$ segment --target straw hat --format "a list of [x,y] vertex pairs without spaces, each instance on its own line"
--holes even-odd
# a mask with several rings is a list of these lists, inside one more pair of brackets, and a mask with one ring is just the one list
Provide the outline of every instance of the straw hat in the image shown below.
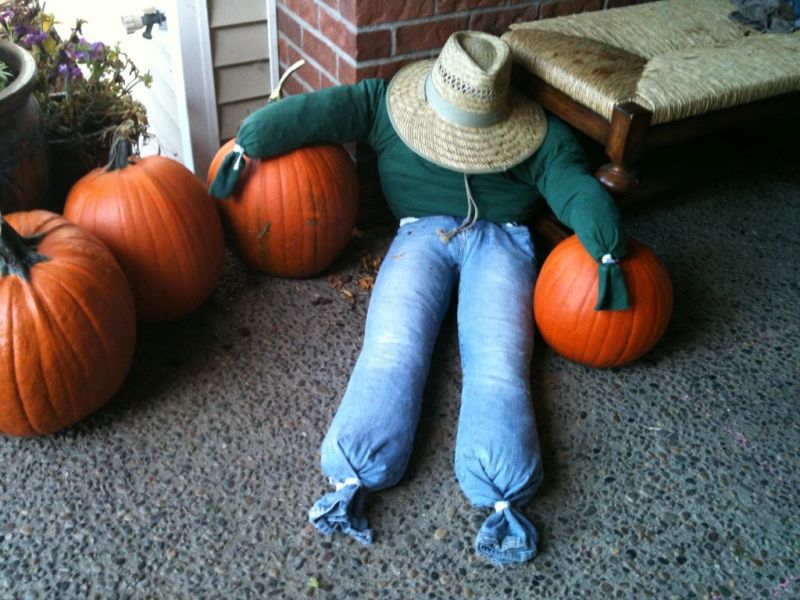
[[548,127],[542,106],[510,88],[511,54],[508,45],[500,38],[480,32],[462,31],[451,35],[436,60],[425,60],[407,65],[392,78],[387,91],[387,106],[390,119],[401,139],[413,150],[428,160],[446,168],[466,173],[486,173],[503,171],[521,162],[535,152],[543,141]]

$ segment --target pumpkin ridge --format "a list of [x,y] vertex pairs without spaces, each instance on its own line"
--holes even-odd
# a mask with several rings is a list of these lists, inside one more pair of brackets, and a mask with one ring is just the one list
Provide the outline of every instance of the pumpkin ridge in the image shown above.
[[[630,250],[631,257],[635,255],[641,262],[634,266],[629,267],[631,271],[630,277],[626,277],[626,284],[629,288],[629,295],[631,304],[638,303],[643,301],[642,294],[643,290],[648,288],[639,285],[642,279],[642,274],[646,273],[650,282],[655,283],[654,274],[650,264],[650,257],[646,253],[640,252],[635,240],[631,240],[632,242]],[[642,336],[640,332],[636,334],[637,339],[633,340],[633,333],[639,331],[636,325],[637,319],[641,320],[647,316],[642,310],[633,311],[633,317],[631,321],[627,338],[622,350],[616,360],[619,360],[626,356],[633,341],[637,341],[637,346],[640,345],[637,340],[642,339],[648,340],[653,339],[652,334],[654,330],[652,325],[648,336]],[[654,296],[656,300],[661,297],[656,294]],[[652,324],[656,322],[656,319],[651,319]],[[642,353],[646,352],[650,348],[646,348]]]
[[[334,221],[338,221],[337,216],[343,214],[347,209],[347,195],[346,172],[336,169],[336,163],[339,159],[340,153],[336,147],[331,147],[329,152],[326,154],[328,169],[332,176],[329,180],[336,191],[335,196],[339,199],[336,208],[336,213],[328,218]],[[329,231],[329,247],[333,250],[340,252],[344,248],[337,248],[338,240],[334,238],[334,230]],[[352,236],[352,230],[348,234],[348,240],[343,247],[346,247]],[[341,153],[348,154],[343,149]],[[350,160],[349,154],[345,159]]]
[[[76,303],[80,307],[82,314],[86,316],[92,327],[92,330],[100,340],[109,365],[113,365],[115,361],[110,347],[106,344],[105,339],[101,336],[97,336],[97,333],[100,329],[98,321],[92,317],[95,311],[87,309],[86,305],[82,303],[72,289],[67,286],[61,279],[52,277],[59,285]],[[80,273],[89,279],[93,278],[95,274],[83,264],[83,261],[66,260],[62,259],[58,261],[62,268]]]
[[[594,285],[587,285],[578,309],[574,311],[574,319],[570,331],[573,332],[578,328],[582,314],[586,313],[587,309],[592,310],[594,306],[597,291]],[[581,261],[578,266],[579,268],[573,270],[576,272],[575,277],[580,276],[582,280],[587,276],[581,272],[586,270],[584,261]],[[585,355],[589,348],[585,346],[580,359],[581,362],[585,360]],[[566,291],[573,289],[570,287]],[[594,320],[596,321],[596,315]]]
[[[313,150],[304,152],[303,174],[300,179],[306,187],[307,192],[302,195],[302,204],[298,213],[297,224],[302,230],[301,240],[300,259],[302,265],[310,264],[313,257],[314,249],[318,245],[317,233],[318,227],[308,227],[306,221],[307,210],[313,214],[316,210],[316,205],[322,203],[319,199],[320,189],[318,184],[320,183],[316,178],[320,173],[318,169],[319,150],[316,146]],[[298,167],[300,161],[298,156]]]
[[[10,342],[8,346],[10,350],[10,355],[9,359],[11,376],[9,378],[14,389],[14,397],[21,413],[25,418],[28,428],[32,430],[37,434],[42,434],[33,425],[23,399],[21,390],[16,376],[17,370],[16,360],[17,354],[15,350],[15,345],[14,310],[14,304],[11,300],[11,294],[9,290],[6,295],[7,317],[8,329]],[[22,281],[19,283],[24,285]],[[4,431],[7,430],[4,426]]]
[[[118,198],[127,198],[127,201],[117,200],[121,205],[126,216],[120,223],[137,223],[142,224],[135,233],[127,227],[121,228],[124,232],[126,261],[129,261],[131,284],[136,297],[137,311],[141,311],[144,302],[149,300],[141,289],[142,277],[133,277],[138,270],[135,258],[137,246],[146,246],[152,249],[158,248],[158,241],[155,235],[154,228],[150,224],[149,213],[147,209],[150,198],[148,193],[154,190],[143,190],[144,186],[127,182],[120,179],[119,185],[121,189]],[[163,253],[155,252],[151,259],[155,259],[155,267],[158,272],[164,272]],[[153,210],[160,216],[158,209],[158,203],[150,203],[157,207]],[[148,239],[146,245],[142,240],[145,231]],[[128,253],[133,250],[133,257]]]
[[[86,389],[94,389],[95,378],[92,369],[82,360],[83,354],[72,342],[71,337],[65,333],[58,318],[54,316],[52,307],[43,294],[36,294],[35,303],[44,307],[41,313],[48,325],[47,330],[50,338],[59,342],[58,346],[67,349],[74,359],[68,363],[79,365],[83,376],[83,381],[86,385]],[[41,272],[40,278],[48,277],[58,289],[62,290],[65,296],[70,299],[73,305],[79,308],[76,318],[90,324],[89,329],[96,339],[100,338],[97,333],[98,329],[98,324],[90,315],[84,304],[79,301],[73,292],[65,283],[65,278],[57,278],[48,273]],[[77,421],[83,416],[77,409],[72,386],[61,385],[61,389],[68,401],[73,421]],[[99,345],[106,356],[106,364],[111,364],[109,350],[101,338]],[[60,422],[66,420],[58,414]],[[61,377],[61,371],[55,370]],[[52,396],[48,392],[48,399]],[[85,331],[87,327],[80,328]]]
[[[311,185],[314,193],[311,194],[314,216],[318,224],[309,229],[309,233],[314,233],[311,237],[311,262],[316,270],[320,264],[320,251],[327,253],[331,245],[330,233],[327,228],[322,226],[329,217],[326,207],[326,202],[317,199],[320,196],[324,197],[328,191],[326,185],[330,186],[334,176],[327,162],[328,153],[326,147],[322,147],[316,156],[316,160],[308,161],[314,171],[312,178]],[[340,209],[338,205],[332,207],[333,211]]]
[[[647,288],[657,289],[657,283],[653,276],[653,271],[649,260],[647,260],[640,265],[637,279],[642,280],[649,284]],[[657,306],[654,304],[652,312],[649,314],[650,318],[647,337],[641,336],[644,339],[654,339],[653,334],[658,328],[657,310]],[[659,296],[654,294],[657,303]]]
[[[597,344],[596,348],[592,349],[589,345],[585,346],[580,361],[590,364],[594,364],[597,363],[603,350],[604,345],[612,329],[608,323],[604,323],[605,326],[603,330],[601,343]],[[595,314],[601,311],[596,311],[592,313],[593,317],[591,327],[586,337],[589,339],[594,339],[596,329],[602,320],[606,320],[602,314]],[[594,355],[591,360],[587,359],[587,355],[591,350],[594,350]]]
[[[213,287],[217,284],[224,260],[224,244],[221,220],[215,203],[203,186],[199,179],[192,183],[197,189],[195,206],[191,205],[186,208],[193,226],[194,230],[198,232],[198,237],[193,239],[197,249],[197,259],[203,267],[202,272],[207,274],[216,262],[220,262],[219,272],[215,272]],[[223,255],[222,261],[212,255],[214,248]],[[211,242],[212,237],[217,243],[212,246]]]
[[[267,242],[269,231],[260,238],[258,233],[265,228],[269,214],[266,203],[259,202],[245,203],[244,196],[241,200],[234,198],[227,199],[231,202],[243,202],[243,210],[238,214],[237,223],[241,220],[242,212],[247,220],[252,210],[255,214],[255,221],[258,232],[253,232],[255,249],[257,254],[261,256],[262,263],[268,261]],[[255,181],[257,186],[256,197],[263,198],[269,198],[270,189],[267,184],[274,185],[276,180],[274,177],[269,179],[256,177]],[[234,242],[239,252],[246,257],[250,255],[249,243],[246,235],[240,238],[234,237]],[[238,184],[244,186],[244,176]],[[263,168],[269,168],[265,164]]]
[[[38,359],[33,363],[36,365],[40,380],[44,380],[46,392],[44,405],[45,403],[49,408],[51,417],[59,418],[58,412],[52,400],[48,378],[41,375],[44,369],[39,342],[35,342],[31,345],[36,348]],[[27,405],[23,397],[22,388],[17,385],[18,398],[27,422],[32,430],[37,434],[41,435],[48,432],[46,430],[39,428],[32,418],[34,415],[29,413]],[[26,307],[29,307],[32,301],[38,312],[39,307],[36,301],[35,292],[32,286],[23,284],[23,292],[27,298]],[[17,372],[16,363],[17,352],[13,351],[17,348],[15,341],[12,345],[12,352],[14,355],[14,372]],[[33,319],[38,334],[39,327],[38,319]],[[28,376],[27,372],[24,376]]]
[[[191,268],[183,273],[190,281],[183,280],[189,285],[184,290],[192,290],[194,298],[192,304],[202,301],[207,295],[209,283],[213,287],[216,283],[218,277],[210,278],[213,261],[211,254],[210,239],[210,219],[201,219],[201,211],[207,211],[206,201],[207,197],[205,189],[196,187],[193,174],[192,181],[186,180],[187,187],[192,186],[196,188],[186,203],[175,198],[173,206],[175,219],[178,223],[183,238],[187,245],[182,258],[189,263]],[[196,235],[190,235],[187,231],[195,231]],[[202,281],[202,286],[196,285]]]
[[[652,275],[652,269],[649,260],[641,265],[641,269],[639,271],[639,278],[645,279],[645,276],[650,288],[657,289],[657,284]],[[648,335],[645,339],[653,339],[653,334],[656,330],[658,326],[657,311],[657,305],[655,305],[650,316],[650,321],[648,329]],[[654,297],[659,298],[659,295]]]
[[[291,272],[291,267],[289,263],[289,253],[296,254],[296,250],[291,248],[287,249],[284,241],[290,238],[288,230],[289,225],[286,213],[285,198],[286,194],[281,194],[281,200],[277,203],[280,207],[281,213],[278,220],[282,223],[284,245],[281,253],[283,261],[283,273]],[[286,156],[291,168],[285,169],[293,174],[294,184],[291,189],[296,191],[300,185],[301,179],[296,163],[298,156],[302,153],[302,149],[300,153],[291,153]],[[281,173],[281,180],[283,184],[283,173],[284,169],[280,169]],[[300,240],[302,250],[303,237],[301,236]],[[282,184],[282,191],[286,188]]]
[[[150,205],[154,207],[160,219],[160,230],[176,232],[179,236],[168,235],[172,258],[177,260],[179,268],[175,268],[168,264],[166,271],[162,271],[161,261],[159,261],[159,271],[168,273],[173,277],[177,275],[180,281],[180,291],[177,295],[181,296],[193,287],[188,278],[190,273],[196,273],[200,271],[194,263],[194,252],[188,252],[178,246],[178,236],[182,242],[185,249],[192,249],[193,245],[187,235],[185,229],[176,217],[174,202],[174,187],[167,185],[159,185],[160,181],[158,176],[152,169],[144,168],[142,180],[146,186],[158,200],[154,201],[150,200]],[[148,218],[147,223],[152,238],[154,238],[154,230]],[[160,290],[165,294],[173,290]],[[157,248],[159,243],[155,243],[152,248]],[[150,214],[144,210],[140,214]],[[162,197],[166,198],[164,202],[160,201]],[[138,166],[144,166],[144,161]],[[191,253],[191,257],[185,256]],[[192,263],[187,265],[185,261]]]
[[[314,207],[318,224],[313,229],[316,243],[312,244],[313,256],[313,264],[317,269],[322,261],[321,255],[333,255],[334,242],[333,237],[334,232],[332,228],[323,226],[330,219],[335,221],[335,214],[342,211],[343,207],[341,202],[337,202],[336,205],[329,207],[334,214],[328,214],[328,203],[323,201],[317,201]],[[314,185],[323,196],[330,194],[330,197],[341,199],[338,194],[334,194],[331,190],[326,189],[326,185],[331,188],[337,188],[338,175],[332,165],[333,156],[329,147],[323,146],[317,160],[312,162],[317,176],[313,179]]]
[[[294,152],[287,155],[292,169],[289,169],[294,177],[292,200],[303,202],[304,198],[299,195],[297,191],[303,181],[299,171],[300,166],[298,165],[300,156],[303,152],[302,148],[300,152]],[[289,238],[288,232],[289,224],[286,215],[288,211],[291,219],[291,211],[285,210],[288,208],[294,208],[301,213],[301,220],[302,216],[303,207],[290,205],[289,207],[285,206],[285,198],[281,195],[281,207],[284,236],[284,240]],[[289,265],[290,254],[297,254],[296,248],[292,253],[283,251],[284,265],[284,269],[287,273],[292,270],[290,263]],[[304,236],[300,235],[300,260],[303,261],[303,256]],[[306,159],[304,164],[308,164],[308,159]]]
[[[130,250],[140,243],[139,236],[134,236],[131,230],[126,227],[117,227],[122,233],[118,243],[107,242],[124,270],[134,294],[138,310],[141,304],[138,278],[136,278],[136,265]],[[121,172],[115,172],[109,175],[117,178],[114,185],[119,191],[112,200],[118,208],[119,213],[117,224],[137,222],[137,214],[140,210],[138,204],[142,202],[140,191],[121,176]],[[154,247],[154,241],[151,229],[146,226],[150,247]],[[160,261],[161,257],[156,255],[155,260]],[[129,198],[128,202],[122,199]]]
[[[626,356],[629,348],[633,342],[638,340],[641,336],[635,332],[638,332],[637,321],[642,319],[645,315],[640,311],[633,311],[631,319],[628,320],[628,325],[624,343],[621,349],[614,358],[612,362],[614,364],[618,362]],[[638,281],[638,277],[634,276],[629,278],[631,283],[627,283],[631,305],[637,301],[636,281]]]
[[[558,297],[553,299],[549,304],[547,312],[551,318],[553,309],[556,309],[560,312],[564,310],[565,298],[564,292],[568,293],[569,290],[579,275],[573,270],[568,270],[572,275],[572,281],[570,282],[570,286],[560,286],[559,291],[563,292]],[[565,260],[566,255],[562,256],[555,256],[556,260],[548,270],[559,271],[561,270],[562,264]],[[556,281],[554,278],[549,289],[545,290],[548,295],[553,293],[552,289],[554,286]],[[556,335],[560,336],[569,333],[560,331]]]
[[[591,299],[597,296],[599,285],[599,278],[596,286],[587,286],[587,297],[591,302],[584,302],[580,310],[577,314],[586,313],[593,315],[592,323],[588,335],[583,334],[589,339],[594,339],[595,331],[598,326],[602,322],[604,326],[601,343],[597,344],[596,348],[592,349],[588,344],[584,346],[580,361],[589,364],[596,364],[600,359],[605,343],[613,329],[613,323],[607,322],[612,319],[611,315],[605,315],[603,311],[598,311],[594,309],[595,302]],[[587,355],[594,349],[594,357],[590,360],[587,359]],[[594,295],[589,295],[594,291]]]

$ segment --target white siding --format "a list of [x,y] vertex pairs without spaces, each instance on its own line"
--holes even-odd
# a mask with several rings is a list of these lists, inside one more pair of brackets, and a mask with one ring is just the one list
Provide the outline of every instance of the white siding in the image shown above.
[[209,18],[209,23],[212,28],[222,27],[250,22],[263,22],[268,19],[266,2],[247,0],[209,0],[208,4]]
[[221,141],[235,136],[242,119],[265,104],[271,90],[270,77],[271,72],[268,12],[267,0],[208,0],[208,9],[213,67],[217,95],[219,130]]

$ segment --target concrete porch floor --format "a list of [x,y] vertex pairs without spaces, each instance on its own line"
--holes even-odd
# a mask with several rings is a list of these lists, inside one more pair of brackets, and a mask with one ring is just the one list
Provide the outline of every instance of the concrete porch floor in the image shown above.
[[[652,205],[631,207],[625,215],[630,233],[654,249],[671,271],[675,293],[674,317],[661,343],[642,360],[620,369],[594,370],[564,361],[538,342],[533,367],[534,404],[544,453],[545,483],[527,512],[542,535],[539,554],[532,562],[501,571],[473,554],[474,537],[488,511],[469,508],[453,474],[453,455],[459,403],[460,371],[454,318],[447,319],[437,347],[412,462],[401,485],[372,496],[367,512],[376,542],[367,548],[342,536],[324,537],[306,524],[307,509],[328,487],[318,466],[320,444],[357,356],[369,295],[356,287],[365,270],[358,257],[380,257],[389,242],[390,231],[369,232],[323,277],[301,281],[280,280],[248,272],[229,254],[222,283],[203,309],[176,324],[141,327],[134,366],[124,387],[105,409],[64,432],[40,439],[0,438],[0,598],[729,598],[800,598],[800,384],[800,165],[785,157],[734,170]],[[337,276],[356,297],[353,307],[326,277]]]

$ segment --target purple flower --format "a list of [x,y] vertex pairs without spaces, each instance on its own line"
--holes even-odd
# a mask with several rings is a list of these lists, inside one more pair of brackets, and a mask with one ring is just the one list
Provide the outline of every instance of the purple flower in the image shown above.
[[81,60],[86,60],[88,57],[88,53],[73,44],[69,44],[64,53],[67,59],[72,62],[77,62]]
[[79,67],[75,64],[61,63],[58,68],[58,74],[63,75],[66,80],[73,79],[82,79],[82,73]]
[[10,10],[6,10],[4,11],[0,11],[0,22],[10,21],[15,15],[14,11]]
[[99,60],[103,58],[105,50],[105,45],[101,42],[96,42],[91,44],[90,55],[90,60]]
[[20,39],[20,42],[22,45],[30,48],[45,41],[48,37],[48,33],[41,31],[33,31],[24,34]]

